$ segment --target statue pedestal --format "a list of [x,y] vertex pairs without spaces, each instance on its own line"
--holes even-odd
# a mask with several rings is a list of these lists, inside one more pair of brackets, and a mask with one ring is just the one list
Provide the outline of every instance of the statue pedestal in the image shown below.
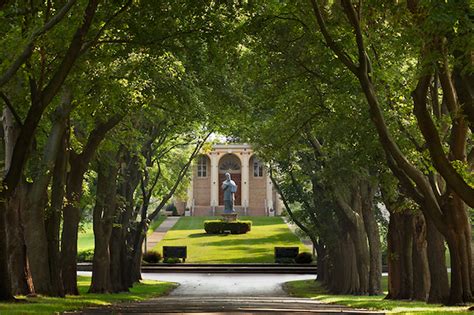
[[225,222],[233,222],[237,221],[238,214],[236,213],[223,213],[222,216],[222,220]]

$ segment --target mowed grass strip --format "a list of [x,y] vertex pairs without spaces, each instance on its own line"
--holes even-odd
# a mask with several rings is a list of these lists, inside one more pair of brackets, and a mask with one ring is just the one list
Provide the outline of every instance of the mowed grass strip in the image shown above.
[[91,294],[87,293],[91,281],[90,277],[78,276],[78,287],[80,292],[80,296],[67,296],[66,298],[37,296],[39,297],[18,297],[18,302],[8,303],[0,303],[0,314],[55,314],[66,311],[78,310],[90,306],[105,306],[122,302],[131,302],[142,301],[167,294],[179,285],[174,283],[157,281],[152,281],[146,280],[134,285],[129,292],[114,294]]
[[[474,314],[468,310],[469,306],[458,306],[448,307],[437,304],[429,304],[418,301],[385,300],[386,291],[384,295],[370,296],[334,295],[329,293],[322,287],[321,283],[313,280],[299,280],[287,282],[283,285],[284,290],[291,296],[309,298],[315,299],[325,303],[343,305],[356,308],[363,308],[371,310],[382,310],[389,314],[406,314],[423,315],[434,314],[438,315],[445,314]],[[387,291],[387,276],[382,277],[382,288]]]
[[309,250],[288,227],[280,217],[239,217],[240,220],[252,220],[252,230],[246,234],[234,235],[218,235],[206,234],[204,230],[204,220],[220,219],[220,217],[182,217],[170,231],[168,231],[163,240],[159,242],[153,250],[162,252],[162,246],[187,246],[187,263],[274,263],[274,246],[296,246],[300,248],[300,252],[304,251],[309,252]]

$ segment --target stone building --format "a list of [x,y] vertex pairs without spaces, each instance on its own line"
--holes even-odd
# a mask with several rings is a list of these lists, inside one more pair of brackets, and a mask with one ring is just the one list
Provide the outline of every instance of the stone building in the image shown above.
[[223,212],[223,193],[221,185],[225,178],[224,174],[228,172],[239,188],[235,196],[235,209],[240,215],[259,216],[269,216],[281,214],[281,203],[278,195],[274,189],[270,179],[264,166],[255,155],[250,145],[244,144],[218,144],[213,146],[211,151],[198,156],[193,166],[192,173],[192,179],[188,191],[188,199],[185,207],[189,210],[189,215],[198,216],[217,215]]

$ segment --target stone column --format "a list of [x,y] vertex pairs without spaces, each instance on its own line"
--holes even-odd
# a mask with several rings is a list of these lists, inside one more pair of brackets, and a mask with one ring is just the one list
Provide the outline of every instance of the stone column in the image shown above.
[[249,177],[250,171],[249,164],[250,156],[248,152],[242,152],[241,161],[242,166],[241,181],[241,189],[242,204],[244,211],[245,215],[249,214],[248,213],[249,197]]
[[193,188],[194,168],[193,166],[192,171],[191,179],[187,190],[187,197],[186,208],[188,208],[190,212],[190,215],[193,215],[193,199],[194,201]]
[[212,152],[211,155],[211,165],[210,169],[211,183],[210,199],[211,205],[210,205],[213,211],[213,215],[215,213],[215,209],[218,205],[219,195],[218,171],[218,164],[219,156],[216,152]]
[[265,177],[266,179],[266,204],[267,208],[266,210],[268,215],[270,214],[269,211],[269,209],[271,209],[275,210],[273,204],[273,192],[272,183],[269,175],[267,173]]

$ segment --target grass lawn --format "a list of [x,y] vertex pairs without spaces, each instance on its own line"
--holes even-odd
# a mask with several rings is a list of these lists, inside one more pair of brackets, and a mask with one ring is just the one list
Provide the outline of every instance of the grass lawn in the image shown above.
[[[423,302],[413,301],[402,301],[384,300],[385,295],[373,296],[331,295],[317,282],[313,280],[302,280],[300,281],[293,281],[285,283],[283,287],[291,296],[311,298],[316,299],[325,303],[331,303],[349,306],[359,308],[363,308],[375,310],[383,310],[388,313],[399,314],[414,314],[418,315],[437,314],[474,314],[469,311],[467,306],[459,307],[447,307],[436,304],[427,304]],[[382,287],[387,289],[387,277],[383,277],[382,282]]]
[[298,246],[300,251],[310,251],[289,229],[280,217],[241,217],[242,220],[250,220],[253,222],[251,231],[246,234],[234,235],[218,235],[206,234],[204,230],[204,220],[215,219],[217,217],[182,217],[170,231],[166,234],[164,239],[156,245],[154,249],[162,253],[162,246],[187,246],[187,253],[188,257],[185,262],[194,263],[274,263],[274,246]]
[[69,310],[77,310],[89,306],[106,306],[114,303],[125,302],[142,301],[153,297],[165,295],[177,286],[173,283],[156,281],[142,281],[142,283],[135,285],[128,293],[108,294],[87,294],[91,279],[92,278],[79,276],[78,278],[79,296],[68,296],[65,298],[43,297],[35,297],[31,298],[19,297],[19,302],[13,303],[0,303],[0,314],[52,314]]
[[159,215],[154,221],[152,221],[147,232],[147,235],[150,235],[156,229],[160,226],[162,222],[166,220],[167,216],[163,215]]
[[[82,251],[94,248],[94,238],[93,227],[92,223],[85,223],[82,228],[79,232],[78,239],[78,251]],[[152,233],[168,216],[160,215],[153,221],[151,223],[148,231],[148,235]]]

